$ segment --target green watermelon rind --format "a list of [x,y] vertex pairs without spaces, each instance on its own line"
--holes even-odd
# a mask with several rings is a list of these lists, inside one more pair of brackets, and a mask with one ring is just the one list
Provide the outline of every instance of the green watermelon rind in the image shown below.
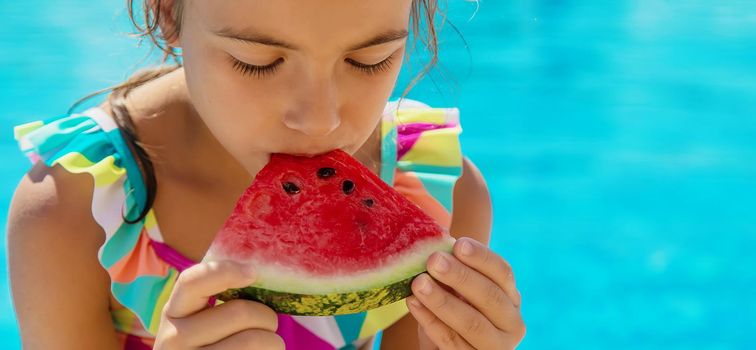
[[[357,313],[398,302],[412,294],[411,287],[412,279],[425,271],[428,257],[435,251],[451,252],[454,240],[445,229],[438,225],[416,204],[394,192],[393,200],[408,202],[413,205],[400,204],[405,218],[397,232],[397,226],[384,227],[390,231],[379,237],[381,250],[373,250],[374,254],[360,250],[370,246],[361,241],[343,249],[350,249],[347,254],[336,255],[324,260],[307,260],[305,265],[291,259],[282,259],[274,254],[285,253],[285,248],[272,255],[270,249],[257,252],[234,235],[243,234],[251,228],[243,225],[250,211],[238,202],[234,212],[239,214],[230,218],[236,220],[229,228],[225,245],[213,243],[203,260],[231,260],[254,267],[258,277],[256,282],[247,287],[231,289],[215,296],[219,300],[247,299],[261,302],[279,313],[309,316],[324,316]],[[329,157],[340,163],[351,172],[372,175],[371,171],[341,151]],[[245,191],[245,195],[259,189],[253,186],[262,177],[280,180],[277,171],[288,171],[286,167],[273,167],[269,164],[258,173],[252,186]],[[392,189],[376,176],[368,176],[368,180],[376,184],[380,193]],[[298,254],[310,254],[310,250],[323,248],[323,243],[316,246],[297,250]],[[263,203],[255,209],[271,211],[270,203]],[[390,246],[385,244],[389,234],[396,236]],[[296,240],[287,239],[283,244],[296,244]],[[287,211],[289,215],[296,215],[299,211],[295,209]],[[293,158],[280,160],[284,163],[297,160]],[[414,231],[428,231],[413,237]],[[243,197],[247,204],[254,199]],[[262,192],[270,190],[263,186]],[[410,231],[405,235],[404,228]]]
[[356,313],[376,308],[402,300],[411,295],[411,282],[417,276],[413,276],[384,287],[352,292],[315,295],[288,293],[269,290],[250,286],[244,288],[230,289],[216,296],[219,300],[226,301],[237,299],[243,299],[261,302],[277,312],[291,315],[312,316],[326,316]]
[[404,299],[412,294],[411,283],[416,276],[427,271],[425,266],[428,258],[433,251],[443,251],[451,254],[454,240],[451,236],[443,236],[438,242],[431,243],[426,247],[433,247],[430,252],[424,253],[421,264],[413,267],[409,270],[399,270],[392,268],[395,276],[399,276],[390,281],[377,281],[376,286],[363,286],[363,289],[320,294],[301,293],[280,291],[264,288],[259,282],[247,287],[230,289],[216,295],[217,300],[225,301],[242,299],[260,302],[277,312],[291,315],[312,316],[327,316],[356,313],[369,310],[390,304]]
[[[258,275],[258,280],[250,286],[262,289],[286,292],[294,294],[313,295],[326,295],[373,289],[386,286],[423,272],[426,268],[427,258],[435,251],[451,252],[455,239],[444,232],[444,235],[416,242],[411,247],[391,258],[388,264],[373,269],[330,276],[315,276],[300,272],[294,268],[285,266],[280,266],[274,263],[267,263],[263,260],[256,258],[246,260],[230,258],[235,261],[253,266]],[[228,259],[228,256],[218,255],[213,251],[209,251],[204,260],[217,260]]]

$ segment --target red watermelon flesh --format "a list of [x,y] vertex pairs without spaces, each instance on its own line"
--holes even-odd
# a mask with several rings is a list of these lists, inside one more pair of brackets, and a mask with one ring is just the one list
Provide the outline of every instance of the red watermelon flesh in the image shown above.
[[[258,282],[248,288],[256,294],[246,296],[252,299],[264,299],[260,295],[275,295],[277,301],[268,301],[275,309],[296,314],[330,314],[379,306],[393,300],[375,301],[375,293],[392,294],[390,299],[402,298],[409,294],[408,283],[413,276],[423,271],[428,256],[435,250],[449,250],[454,239],[429,216],[358,161],[343,151],[337,150],[320,156],[303,157],[281,154],[272,155],[269,163],[258,173],[250,187],[246,189],[209,249],[206,260],[230,259],[254,265],[258,271]],[[297,304],[303,296],[316,301],[314,309],[302,311],[301,305],[292,310],[278,304]],[[245,297],[242,290],[228,292],[226,298]]]

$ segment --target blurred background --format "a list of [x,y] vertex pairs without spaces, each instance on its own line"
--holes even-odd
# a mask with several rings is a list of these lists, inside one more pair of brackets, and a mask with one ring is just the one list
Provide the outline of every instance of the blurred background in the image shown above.
[[[756,1],[650,0],[583,1],[545,0],[484,0],[478,4],[452,0],[443,8],[462,38],[447,24],[441,34],[441,66],[408,95],[437,107],[455,106],[461,109],[463,152],[479,165],[492,191],[495,213],[492,247],[512,263],[524,301],[522,309],[529,330],[521,349],[747,349],[756,344],[756,117]],[[138,67],[155,63],[155,56],[137,65],[149,52],[126,34],[130,29],[122,0],[26,1],[0,1],[0,209],[5,219],[14,188],[29,166],[13,140],[12,125],[62,114],[74,101],[92,91],[120,82]],[[8,287],[5,237],[0,248],[0,349],[21,348]],[[409,63],[394,94],[398,97],[415,72]]]

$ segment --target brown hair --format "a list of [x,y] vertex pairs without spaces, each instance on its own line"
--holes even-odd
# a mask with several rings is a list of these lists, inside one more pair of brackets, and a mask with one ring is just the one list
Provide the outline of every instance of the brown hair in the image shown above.
[[[134,8],[135,0],[126,0],[128,15],[136,30],[135,35],[140,41],[146,38],[163,53],[162,65],[137,72],[125,81],[115,86],[97,91],[80,99],[69,108],[69,114],[78,106],[87,100],[105,92],[111,91],[107,98],[115,121],[118,125],[126,142],[133,151],[143,170],[147,192],[146,204],[137,218],[131,219],[124,217],[124,221],[130,224],[140,222],[153,206],[157,190],[157,183],[153,164],[147,150],[148,146],[138,140],[135,126],[125,104],[126,97],[135,88],[182,67],[176,49],[166,44],[169,39],[180,34],[184,0],[173,0],[170,8],[170,0],[141,0],[142,8],[140,16]],[[414,38],[410,51],[415,51],[418,39],[428,51],[430,58],[418,75],[414,77],[405,89],[399,100],[401,102],[414,85],[435,66],[438,60],[438,43],[436,23],[436,15],[438,11],[438,0],[413,0],[410,22],[412,34]],[[170,15],[175,26],[164,26],[166,15]],[[172,28],[169,32],[162,32],[167,27]],[[446,21],[441,13],[441,24]],[[166,65],[170,58],[174,63]],[[138,21],[139,16],[144,24]]]

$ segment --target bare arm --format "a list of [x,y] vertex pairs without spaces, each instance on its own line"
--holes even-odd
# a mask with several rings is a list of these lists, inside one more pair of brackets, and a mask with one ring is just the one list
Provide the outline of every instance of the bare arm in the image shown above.
[[97,251],[106,236],[91,216],[92,178],[87,174],[72,174],[58,166],[50,168],[38,162],[19,183],[10,206],[7,228],[10,276],[12,294],[24,349],[119,349],[109,310],[109,277],[97,260]]
[[[480,172],[470,160],[465,158],[463,164],[463,173],[455,185],[453,197],[453,209],[450,233],[456,238],[464,236],[473,238],[485,244],[489,242],[492,223],[492,206],[489,192],[484,179]],[[414,350],[419,348],[417,330],[418,324],[412,314],[408,314],[384,331],[380,349],[405,350]]]

